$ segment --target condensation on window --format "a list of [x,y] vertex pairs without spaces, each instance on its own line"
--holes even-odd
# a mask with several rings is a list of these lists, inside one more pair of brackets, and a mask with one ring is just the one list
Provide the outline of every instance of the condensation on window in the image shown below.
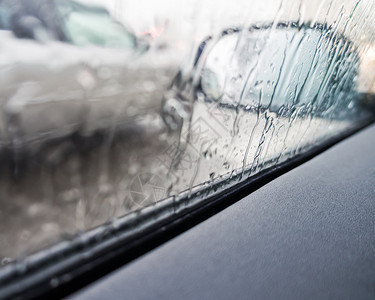
[[246,180],[263,170],[276,166],[329,140],[365,124],[373,119],[375,84],[375,4],[373,0],[351,1],[283,1],[275,0],[253,1],[203,1],[143,0],[133,1],[85,0],[0,0],[0,236],[0,258],[2,266],[63,240],[70,240],[88,230],[136,211],[138,218],[142,218],[142,209],[172,199],[176,209],[172,213]]

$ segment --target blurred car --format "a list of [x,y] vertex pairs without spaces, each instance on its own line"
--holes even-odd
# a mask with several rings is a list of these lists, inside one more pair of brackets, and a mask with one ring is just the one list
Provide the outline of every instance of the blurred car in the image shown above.
[[112,18],[106,9],[69,0],[39,0],[35,1],[19,0],[1,0],[0,5],[0,34],[2,42],[0,49],[0,95],[1,99],[0,138],[2,148],[8,148],[22,152],[33,151],[45,142],[77,133],[83,136],[87,136],[98,130],[111,130],[140,118],[160,112],[164,93],[177,73],[181,63],[181,54],[168,48],[161,51],[156,48],[150,49],[149,44],[145,38],[138,38],[128,29]]
[[20,0],[12,1],[2,0],[0,3],[0,28],[11,30],[17,38],[27,38],[41,41],[53,39],[81,46],[93,45],[131,49],[137,47],[137,41],[133,33],[132,33],[120,23],[113,19],[105,8],[98,6],[89,6],[82,3],[70,0],[40,0],[34,1]]

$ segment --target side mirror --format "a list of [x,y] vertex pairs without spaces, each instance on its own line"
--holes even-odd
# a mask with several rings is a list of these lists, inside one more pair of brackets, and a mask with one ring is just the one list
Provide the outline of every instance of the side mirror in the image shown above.
[[[358,57],[354,45],[343,37],[333,33],[322,25],[315,28],[304,26],[299,27],[293,24],[280,24],[276,28],[266,27],[261,28],[255,27],[249,29],[225,31],[220,38],[210,40],[205,46],[197,63],[200,67],[200,91],[204,94],[206,101],[215,101],[227,106],[254,107],[270,108],[276,110],[283,106],[301,105],[309,103],[325,109],[337,94],[345,90],[346,95],[356,93],[355,78],[358,72]],[[337,83],[346,82],[345,86]]]

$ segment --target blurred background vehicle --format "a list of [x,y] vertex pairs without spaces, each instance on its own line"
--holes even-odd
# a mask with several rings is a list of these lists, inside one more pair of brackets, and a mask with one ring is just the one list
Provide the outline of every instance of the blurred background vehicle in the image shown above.
[[181,57],[175,52],[149,50],[150,46],[145,37],[138,38],[126,28],[111,17],[105,8],[98,6],[92,6],[73,1],[46,0],[36,1],[4,1],[0,3],[1,40],[3,40],[2,57],[0,64],[1,80],[2,117],[0,119],[0,134],[3,147],[12,149],[21,155],[29,151],[33,154],[45,142],[77,133],[81,136],[89,136],[100,130],[114,131],[121,126],[145,115],[160,112],[164,93],[178,71],[181,63]]

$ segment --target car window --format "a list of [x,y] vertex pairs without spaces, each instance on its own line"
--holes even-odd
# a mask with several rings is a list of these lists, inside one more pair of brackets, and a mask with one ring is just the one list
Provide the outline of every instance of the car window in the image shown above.
[[115,236],[131,236],[147,232],[179,218],[236,188],[254,184],[261,176],[326,147],[374,121],[375,70],[375,4],[370,1],[300,1],[294,2],[270,0],[258,1],[240,1],[235,5],[229,1],[217,1],[214,9],[211,1],[196,2],[167,0],[121,1],[2,0],[0,4],[1,25],[10,30],[1,30],[0,59],[0,253],[1,269],[17,268],[23,271],[22,264],[43,260],[44,267],[69,256],[77,249],[90,248]]
[[123,25],[118,22],[114,21],[106,10],[98,8],[80,5],[80,4],[68,1],[59,1],[57,4],[62,17],[62,25],[67,36],[73,44],[82,46],[91,45],[125,48],[135,48],[135,38],[131,33],[127,31]]
[[9,30],[10,28],[10,15],[9,10],[4,7],[0,5],[0,29],[5,30]]

